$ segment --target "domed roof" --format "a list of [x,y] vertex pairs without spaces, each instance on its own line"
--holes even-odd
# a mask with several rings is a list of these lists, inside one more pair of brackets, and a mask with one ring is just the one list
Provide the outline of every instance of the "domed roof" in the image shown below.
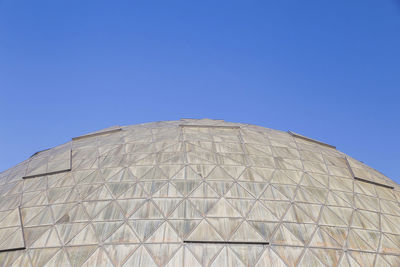
[[251,125],[204,119],[200,120],[184,119],[178,121],[169,121],[111,128],[74,138],[70,142],[54,148],[36,153],[20,164],[0,174],[0,265],[32,266],[285,266],[400,266],[400,187],[379,172],[337,150],[333,146],[290,132],[284,132]]

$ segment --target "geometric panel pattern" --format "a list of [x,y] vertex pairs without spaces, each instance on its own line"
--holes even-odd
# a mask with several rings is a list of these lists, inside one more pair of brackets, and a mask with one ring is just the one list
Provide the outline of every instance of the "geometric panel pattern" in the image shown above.
[[[182,119],[113,128],[76,138],[65,144],[38,154],[10,169],[0,173],[0,237],[0,262],[2,266],[391,266],[400,266],[400,186],[378,172],[332,147],[284,132],[251,125],[212,120]],[[375,181],[368,184],[355,177]]]

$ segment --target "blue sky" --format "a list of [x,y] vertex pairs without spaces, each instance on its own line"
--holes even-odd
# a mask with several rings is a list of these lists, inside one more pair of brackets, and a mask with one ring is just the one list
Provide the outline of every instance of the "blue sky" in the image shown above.
[[34,152],[69,141],[71,137],[117,124],[124,125],[183,118],[216,118],[228,121],[249,123],[281,130],[290,130],[337,145],[338,149],[370,165],[400,183],[400,2],[395,0],[331,1],[233,1],[86,1],[0,0],[0,172],[28,158]]

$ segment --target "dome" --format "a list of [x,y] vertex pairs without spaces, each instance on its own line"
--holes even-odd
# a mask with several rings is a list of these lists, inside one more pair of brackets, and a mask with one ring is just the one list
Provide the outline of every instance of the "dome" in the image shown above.
[[116,126],[74,138],[68,143],[36,153],[25,161],[12,168],[0,173],[0,266],[282,266],[400,266],[400,187],[381,173],[337,150],[334,146],[291,132],[284,132],[252,125],[205,119],[182,119],[178,121],[167,121],[128,126]]

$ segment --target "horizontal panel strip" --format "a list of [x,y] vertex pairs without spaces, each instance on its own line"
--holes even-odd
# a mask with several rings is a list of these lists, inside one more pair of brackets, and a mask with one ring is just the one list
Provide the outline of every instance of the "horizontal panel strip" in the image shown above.
[[180,124],[179,127],[185,127],[202,128],[215,128],[219,129],[217,128],[224,129],[240,129],[240,126],[222,126],[206,125],[192,125]]
[[291,131],[288,131],[289,134],[297,138],[298,138],[312,142],[325,146],[336,149],[336,147],[332,145],[316,140],[302,135],[296,133]]
[[354,177],[355,180],[371,184],[378,186],[385,187],[385,188],[394,189],[394,187],[392,186],[387,185],[379,183],[364,179],[356,177]]
[[182,241],[185,243],[189,243],[206,244],[227,244],[244,245],[269,245],[269,242],[260,242],[242,241],[214,241],[196,240],[186,240]]
[[93,137],[101,135],[109,134],[121,131],[123,129],[121,128],[116,128],[118,129],[114,129],[106,131],[105,131],[89,134],[84,135],[76,137],[73,137],[72,140],[74,141],[82,139],[87,138]]

